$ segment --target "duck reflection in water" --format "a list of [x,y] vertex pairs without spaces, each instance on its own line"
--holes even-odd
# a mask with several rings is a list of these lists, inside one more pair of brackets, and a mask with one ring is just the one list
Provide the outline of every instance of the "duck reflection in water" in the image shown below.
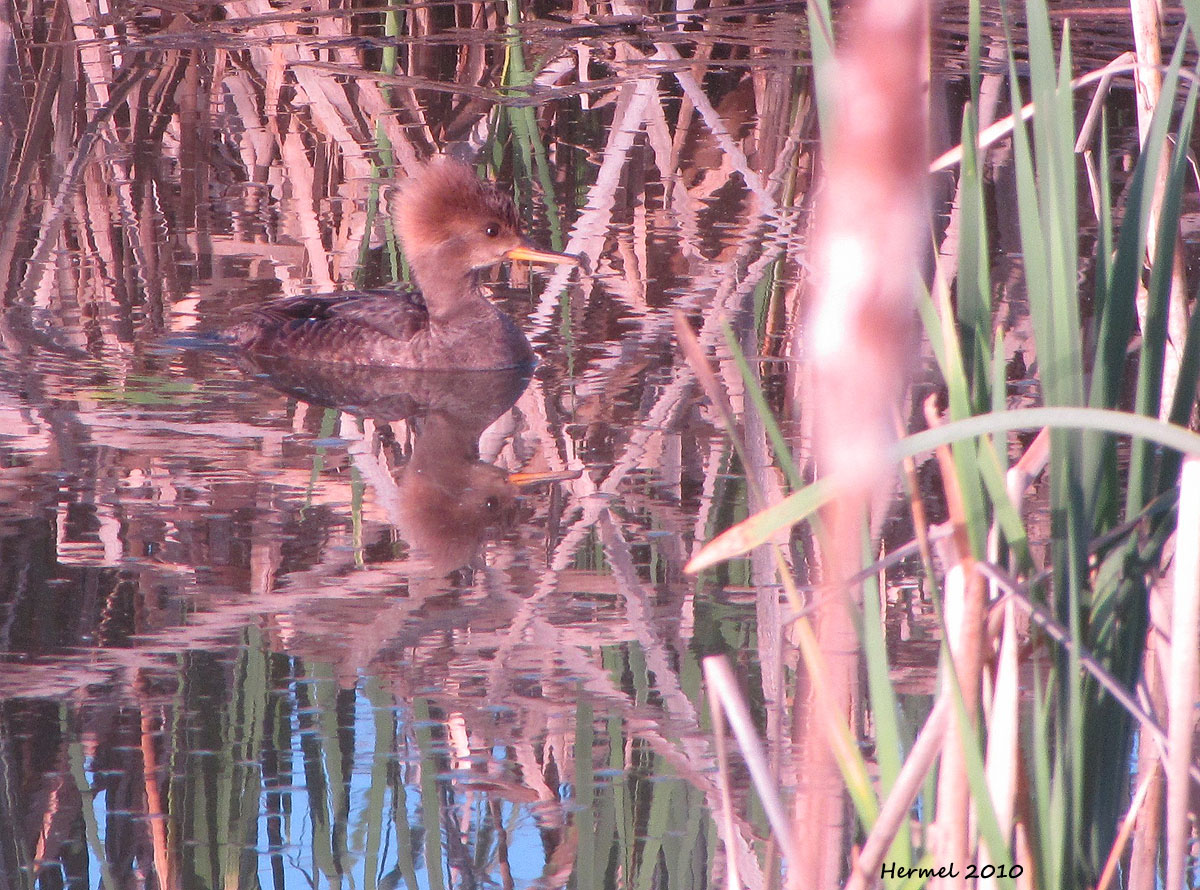
[[529,369],[517,368],[494,371],[416,371],[321,364],[260,356],[245,356],[246,367],[275,388],[318,406],[335,408],[380,422],[407,421],[414,433],[409,459],[393,476],[368,478],[399,534],[411,549],[410,560],[424,568],[430,578],[439,579],[458,569],[471,566],[489,532],[511,528],[517,517],[516,500],[519,489],[564,478],[555,473],[511,473],[480,460],[479,439],[483,431],[513,406],[529,382]]

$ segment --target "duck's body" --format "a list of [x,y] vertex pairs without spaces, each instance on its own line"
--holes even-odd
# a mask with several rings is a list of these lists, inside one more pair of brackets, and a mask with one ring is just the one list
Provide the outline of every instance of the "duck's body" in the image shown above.
[[226,336],[234,344],[255,354],[313,362],[382,366],[418,370],[487,370],[523,367],[532,363],[535,353],[513,320],[484,297],[452,323],[432,324],[420,291],[400,285],[395,288],[302,296],[273,301],[255,309],[244,321],[227,330]]
[[487,299],[479,284],[480,271],[507,259],[552,263],[575,263],[576,257],[537,250],[520,237],[516,210],[510,198],[479,180],[468,167],[445,159],[429,163],[407,182],[393,206],[393,218],[417,287],[311,295],[274,301],[252,311],[246,319],[225,331],[227,341],[256,354],[316,362],[382,366],[415,370],[487,370],[527,366],[533,361],[533,350],[515,322]]

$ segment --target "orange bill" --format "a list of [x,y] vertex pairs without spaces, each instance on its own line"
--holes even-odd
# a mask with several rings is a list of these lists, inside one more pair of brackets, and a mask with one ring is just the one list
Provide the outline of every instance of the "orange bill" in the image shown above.
[[536,263],[557,264],[580,264],[580,258],[574,255],[541,250],[528,244],[523,244],[509,250],[506,255],[509,259]]
[[582,475],[582,471],[574,471],[517,472],[508,474],[508,481],[513,485],[521,489],[525,489],[530,487],[578,478]]

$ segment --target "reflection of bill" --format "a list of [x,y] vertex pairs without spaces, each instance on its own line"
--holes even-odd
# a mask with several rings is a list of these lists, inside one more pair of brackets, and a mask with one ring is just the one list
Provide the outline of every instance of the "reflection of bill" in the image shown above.
[[478,459],[478,436],[463,427],[452,415],[432,411],[418,422],[411,457],[400,473],[397,490],[397,525],[401,536],[412,548],[411,558],[427,563],[430,574],[440,577],[472,562],[487,535],[510,527],[516,518],[515,501],[517,490],[506,471]]
[[411,458],[402,470],[398,484],[398,530],[413,549],[412,557],[427,562],[431,574],[438,578],[473,562],[482,543],[492,534],[512,528],[518,517],[516,502],[519,489],[563,479],[564,473],[513,473],[479,460],[478,433],[463,427],[457,418],[442,412],[431,412],[418,422]]
[[411,547],[410,560],[438,579],[457,569],[471,564],[488,534],[511,527],[516,518],[515,503],[519,488],[561,478],[560,474],[511,473],[480,460],[479,438],[485,429],[512,407],[529,382],[528,372],[520,369],[483,372],[423,372],[310,363],[260,357],[246,358],[245,365],[275,387],[310,403],[342,410],[380,422],[407,421],[414,434],[409,459],[394,473],[382,473],[370,449],[351,448],[353,459],[405,542]]

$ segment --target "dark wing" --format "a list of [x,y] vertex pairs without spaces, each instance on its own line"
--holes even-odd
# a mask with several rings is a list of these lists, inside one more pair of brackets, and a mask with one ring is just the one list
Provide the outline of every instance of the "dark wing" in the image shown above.
[[255,308],[247,318],[227,331],[227,339],[246,349],[269,354],[338,361],[354,361],[357,353],[374,342],[406,343],[428,326],[428,313],[418,293],[408,288],[394,288],[299,296],[274,301]]

